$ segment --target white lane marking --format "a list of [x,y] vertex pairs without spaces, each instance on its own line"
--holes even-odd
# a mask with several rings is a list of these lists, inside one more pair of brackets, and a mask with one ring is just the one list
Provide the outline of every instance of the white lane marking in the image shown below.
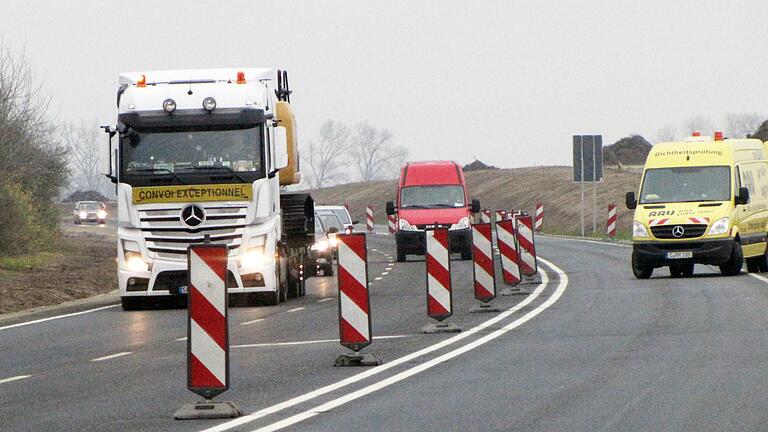
[[559,299],[565,291],[568,284],[568,277],[563,271],[553,264],[541,259],[557,273],[560,278],[557,288],[550,298],[518,319],[478,339],[439,356],[433,359],[351,393],[315,407],[306,411],[255,430],[260,432],[275,431],[293,425],[322,413],[327,412],[340,406],[397,383],[481,346],[505,334],[532,319],[547,309]]
[[330,301],[334,299],[332,298],[324,298],[320,300],[318,300],[318,304],[319,303]]
[[374,248],[373,248],[370,250],[377,252],[378,252],[378,249]]
[[389,272],[387,271],[385,271],[380,274],[383,276],[385,276],[389,274]]
[[187,337],[183,337],[175,339],[177,341],[186,341],[187,339]]
[[[306,345],[326,343],[339,343],[339,339],[326,339],[322,340],[302,341],[286,342],[264,343],[233,345],[230,348],[247,348],[270,347],[291,346]],[[399,335],[377,336],[373,335],[373,340],[382,339],[395,339],[412,337],[412,335]]]
[[220,432],[225,431],[311,400],[373,376],[458,342],[493,325],[528,305],[538,297],[548,284],[548,277],[546,272],[542,271],[541,276],[541,282],[531,294],[511,308],[483,322],[475,327],[444,340],[369,370],[357,374],[332,384],[327,385],[312,391],[258,411],[204,430],[200,432]]
[[383,277],[377,277],[373,280],[375,281],[379,281],[383,279]]
[[33,375],[18,375],[20,376],[16,376],[3,379],[0,379],[0,384],[2,384],[20,380],[28,378],[29,378]]
[[306,308],[304,307],[298,307],[296,308],[291,309],[285,312],[289,313],[292,313],[303,310]]
[[116,305],[111,305],[83,311],[67,314],[45,318],[31,321],[14,324],[0,327],[0,331],[39,323],[54,320],[70,317],[86,314],[103,310],[116,307],[119,305],[115,304]]
[[391,266],[387,266],[386,269],[386,271],[390,271],[394,268]]
[[758,274],[752,273],[747,273],[748,275],[765,283],[768,283],[768,278],[762,276]]
[[132,352],[120,352],[118,353],[101,357],[89,360],[92,362],[99,362],[116,358],[132,354]]
[[244,322],[239,325],[243,326],[253,324],[259,322],[264,321],[264,318],[259,318],[257,319],[256,319]]

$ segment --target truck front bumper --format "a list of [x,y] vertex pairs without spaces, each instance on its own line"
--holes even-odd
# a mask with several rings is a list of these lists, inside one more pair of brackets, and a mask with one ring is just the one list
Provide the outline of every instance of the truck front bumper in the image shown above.
[[[724,263],[730,259],[733,250],[734,238],[725,238],[727,239],[704,240],[680,242],[633,242],[633,251],[639,265],[658,267],[679,264],[688,264],[693,263],[698,264],[719,265]],[[669,252],[688,252],[692,252],[692,258],[676,259],[667,257]]]
[[[398,230],[395,234],[397,246],[407,254],[425,255],[426,239],[425,231],[410,231]],[[470,250],[472,246],[471,229],[467,228],[463,229],[449,230],[449,241],[451,253],[459,253]]]

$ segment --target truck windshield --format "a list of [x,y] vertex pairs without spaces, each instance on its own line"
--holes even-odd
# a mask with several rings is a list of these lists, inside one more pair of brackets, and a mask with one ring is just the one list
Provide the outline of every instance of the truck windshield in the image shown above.
[[140,131],[132,130],[121,136],[121,159],[122,175],[137,178],[152,176],[163,176],[190,184],[195,183],[208,183],[208,176],[230,177],[239,182],[246,181],[251,182],[264,175],[262,126],[245,129],[200,130],[181,131],[177,130]]
[[709,166],[707,167],[683,167],[647,169],[644,177],[640,200],[641,204],[681,202],[714,201],[726,201],[730,199],[731,193],[730,168],[726,166]]
[[435,186],[412,186],[402,188],[399,208],[432,208],[461,207],[465,206],[464,187],[459,185],[439,185]]

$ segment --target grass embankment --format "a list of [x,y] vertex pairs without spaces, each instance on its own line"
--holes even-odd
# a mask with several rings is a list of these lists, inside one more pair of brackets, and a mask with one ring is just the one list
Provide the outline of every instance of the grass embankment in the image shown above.
[[[483,208],[524,210],[533,215],[536,202],[543,202],[545,212],[543,229],[545,233],[580,236],[581,209],[580,204],[581,186],[572,182],[572,167],[552,166],[477,171],[465,173],[470,198],[480,199]],[[605,237],[608,203],[618,204],[617,239],[629,239],[633,211],[627,210],[623,205],[626,192],[636,190],[640,181],[641,173],[605,169],[603,182],[597,185],[597,232],[592,234],[593,206],[592,185],[585,186],[585,225],[588,236]],[[366,205],[373,205],[376,222],[382,224],[386,221],[385,206],[386,200],[393,200],[396,188],[395,180],[353,183],[311,191],[316,204],[340,205],[347,202],[355,219],[363,221]]]

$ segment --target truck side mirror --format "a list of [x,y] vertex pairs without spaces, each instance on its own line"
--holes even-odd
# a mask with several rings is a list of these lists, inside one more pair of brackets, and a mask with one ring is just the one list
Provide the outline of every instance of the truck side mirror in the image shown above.
[[393,201],[387,201],[386,204],[386,213],[389,215],[394,215],[396,211],[395,206]]
[[735,198],[735,204],[738,205],[745,205],[749,203],[750,198],[749,189],[746,187],[740,187],[738,191],[738,195]]
[[118,132],[109,126],[100,126],[108,136],[107,142],[106,151],[102,150],[98,152],[99,173],[110,179],[113,183],[117,183],[117,178],[114,174],[113,166],[116,159],[113,160],[112,156],[113,152],[112,147],[112,137]]
[[279,170],[288,167],[288,157],[287,138],[286,131],[285,127],[279,126],[274,128],[274,133],[275,139],[274,143],[275,149],[275,169]]
[[626,207],[629,209],[635,209],[637,206],[637,201],[634,192],[627,192],[626,195]]
[[475,214],[480,212],[481,210],[481,205],[479,199],[472,199],[471,204],[471,213]]

